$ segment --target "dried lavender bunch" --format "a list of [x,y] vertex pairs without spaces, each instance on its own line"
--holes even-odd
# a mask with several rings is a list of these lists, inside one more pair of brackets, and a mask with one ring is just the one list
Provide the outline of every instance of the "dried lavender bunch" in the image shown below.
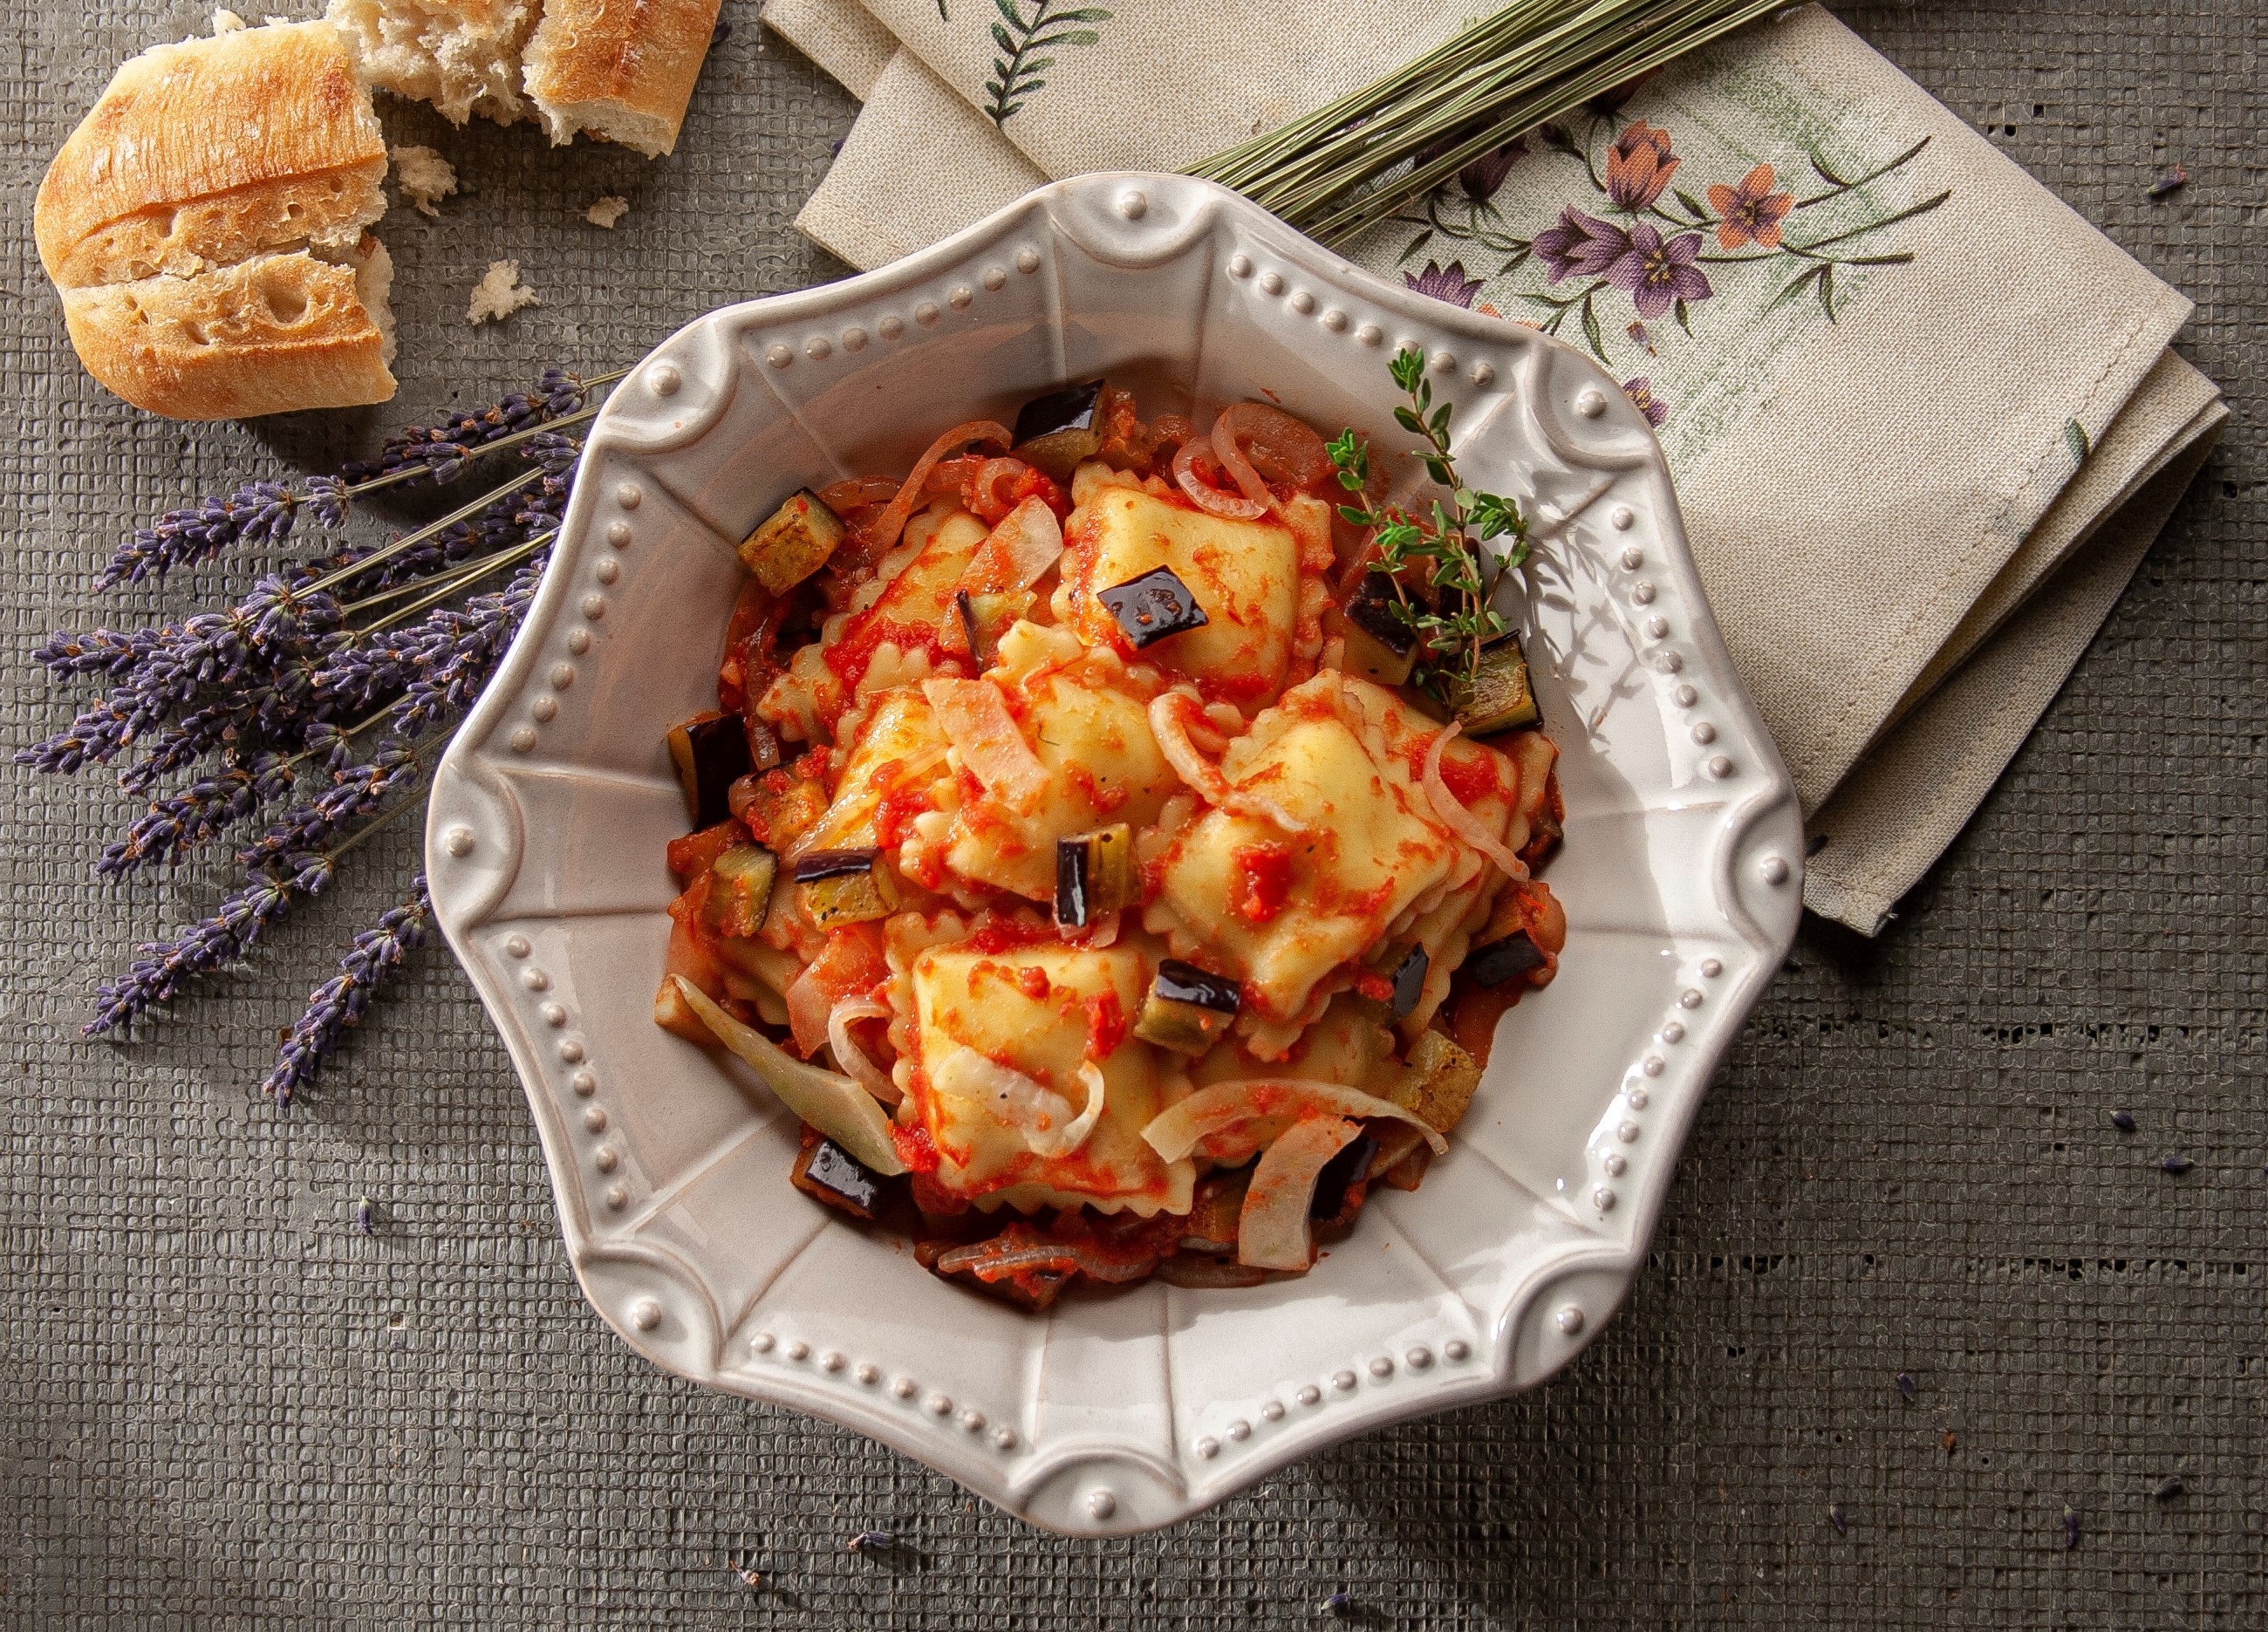
[[292,856],[274,866],[256,870],[215,911],[171,942],[145,943],[125,978],[98,989],[96,1015],[82,1028],[85,1035],[98,1035],[127,1023],[153,1004],[170,1001],[186,981],[240,959],[260,937],[300,896],[318,893],[330,882],[335,868],[334,857],[318,855]]
[[167,511],[151,526],[137,529],[97,578],[99,590],[142,582],[178,568],[199,565],[236,545],[280,544],[289,538],[303,509],[325,530],[336,531],[346,523],[355,497],[377,489],[425,478],[442,483],[454,478],[475,454],[500,439],[585,408],[595,390],[616,376],[588,380],[555,368],[545,370],[535,393],[515,393],[486,408],[453,415],[438,425],[410,427],[387,440],[377,459],[350,462],[339,476],[314,476],[295,486],[271,481],[248,482],[225,497],[208,496],[192,507]]
[[431,926],[432,910],[427,879],[422,872],[413,878],[409,899],[384,914],[374,927],[357,933],[349,953],[340,961],[338,974],[312,992],[306,1008],[284,1040],[276,1062],[261,1087],[281,1106],[288,1106],[294,1093],[314,1079],[346,1028],[357,1025],[384,982],[404,963],[409,952],[425,944]]

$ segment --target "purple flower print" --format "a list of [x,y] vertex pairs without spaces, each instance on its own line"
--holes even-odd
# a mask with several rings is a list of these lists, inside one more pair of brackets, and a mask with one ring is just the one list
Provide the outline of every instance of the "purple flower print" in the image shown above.
[[1631,229],[1626,249],[1604,273],[1609,283],[1631,294],[1638,312],[1646,320],[1660,318],[1678,300],[1695,301],[1709,298],[1713,292],[1708,278],[1695,263],[1704,243],[1699,232],[1683,234],[1665,243],[1653,225],[1642,223]]
[[1469,278],[1460,261],[1453,261],[1446,269],[1429,259],[1423,273],[1404,273],[1406,286],[1416,291],[1469,310],[1484,285],[1484,280]]
[[1571,205],[1563,209],[1557,224],[1536,235],[1532,248],[1546,263],[1549,282],[1557,283],[1572,276],[1595,276],[1606,274],[1629,253],[1632,240],[1614,225],[1586,215]]
[[1468,198],[1476,203],[1486,203],[1499,189],[1513,164],[1528,153],[1526,136],[1521,136],[1487,152],[1463,166],[1458,173],[1459,184]]
[[1645,415],[1650,424],[1657,429],[1668,419],[1668,405],[1653,393],[1649,378],[1641,376],[1624,382],[1622,388],[1633,405]]

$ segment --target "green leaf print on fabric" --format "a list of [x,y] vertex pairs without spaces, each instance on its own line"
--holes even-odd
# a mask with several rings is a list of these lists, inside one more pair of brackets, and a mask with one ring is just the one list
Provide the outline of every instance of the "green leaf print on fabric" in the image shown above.
[[1055,65],[1056,57],[1045,54],[1060,48],[1093,46],[1100,41],[1100,33],[1089,25],[1109,21],[1115,13],[1101,6],[1057,7],[1054,0],[993,0],[1001,18],[990,24],[990,38],[1002,55],[996,56],[985,88],[989,100],[984,111],[1000,127],[1046,86],[1045,71]]

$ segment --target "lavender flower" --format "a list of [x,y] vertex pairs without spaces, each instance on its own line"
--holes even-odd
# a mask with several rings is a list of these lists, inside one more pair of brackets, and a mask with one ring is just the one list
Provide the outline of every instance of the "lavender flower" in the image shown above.
[[1639,316],[1649,320],[1660,317],[1677,301],[1695,301],[1710,298],[1713,291],[1708,278],[1695,263],[1704,243],[1699,232],[1682,234],[1665,242],[1653,224],[1640,222],[1630,230],[1627,247],[1605,272],[1609,283],[1631,294]]
[[1572,276],[1591,277],[1606,274],[1630,249],[1630,239],[1615,225],[1588,216],[1570,205],[1563,209],[1558,224],[1538,234],[1533,241],[1533,251],[1545,260],[1548,281],[1556,283]]
[[392,746],[380,750],[366,761],[350,764],[332,773],[331,785],[311,799],[285,810],[257,839],[238,850],[238,860],[248,869],[255,870],[279,864],[295,855],[329,849],[341,842],[357,823],[374,814],[388,795],[420,781],[425,769],[416,746]]
[[422,872],[413,879],[409,899],[384,914],[375,927],[357,933],[347,955],[339,963],[339,973],[312,993],[307,1006],[284,1039],[276,1064],[261,1087],[281,1106],[317,1077],[345,1029],[359,1023],[374,995],[412,951],[424,944],[431,925],[432,909],[427,880]]
[[1484,280],[1469,278],[1460,261],[1453,261],[1446,269],[1429,259],[1423,273],[1404,273],[1405,285],[1414,291],[1468,309],[1484,285]]
[[152,803],[146,813],[129,827],[124,837],[107,845],[94,869],[99,875],[117,876],[148,864],[178,864],[186,854],[287,794],[297,777],[293,761],[264,753],[248,762],[198,780],[187,790]]
[[152,1004],[169,1002],[188,980],[239,959],[299,896],[318,894],[330,882],[335,865],[328,856],[293,856],[273,866],[252,871],[243,886],[225,899],[214,912],[170,943],[145,943],[125,978],[98,989],[96,1014],[81,1030],[87,1036],[104,1033],[138,1017]]
[[394,654],[406,673],[403,693],[390,716],[390,730],[398,739],[417,738],[449,715],[468,708],[494,672],[526,616],[549,559],[548,549],[531,558],[501,592],[474,598],[463,609],[439,608],[421,623],[387,635]]
[[[275,482],[249,482],[225,499],[208,497],[194,508],[167,511],[151,526],[137,529],[128,544],[122,546],[96,581],[99,589],[140,582],[178,567],[199,565],[235,544],[279,543],[291,534],[299,507],[318,498],[313,483],[306,491],[294,492]],[[328,489],[313,506],[318,523],[334,528],[344,520],[344,507]]]

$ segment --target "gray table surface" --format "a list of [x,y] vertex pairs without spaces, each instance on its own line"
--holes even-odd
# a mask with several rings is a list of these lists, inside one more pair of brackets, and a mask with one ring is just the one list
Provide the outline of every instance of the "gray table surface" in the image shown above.
[[[524,1100],[463,977],[438,949],[306,1104],[284,1119],[250,1092],[300,999],[412,858],[401,834],[257,958],[122,1048],[76,1036],[92,981],[217,893],[212,873],[122,889],[91,883],[87,866],[127,806],[103,782],[5,778],[0,1062],[8,1090],[0,1195],[0,1620],[11,1627],[548,1625],[1019,1628],[1306,1626],[1337,1589],[1366,1626],[2259,1626],[2268,1620],[2268,1106],[2263,1106],[2264,543],[2264,82],[2257,10],[2240,0],[1967,0],[1842,8],[1869,39],[2198,305],[2180,349],[2228,390],[2235,425],[2063,696],[1978,818],[1878,944],[1812,926],[1719,1077],[1633,1297],[1591,1350],[1546,1388],[1345,1445],[1168,1533],[1101,1544],[1046,1538],[858,1437],[663,1377],[628,1353],[583,1305],[564,1260]],[[0,79],[6,231],[0,384],[18,429],[0,456],[9,743],[52,729],[60,701],[26,655],[48,629],[188,606],[192,592],[98,601],[89,576],[136,518],[274,465],[317,469],[448,403],[475,404],[553,362],[593,369],[631,358],[687,316],[725,299],[840,275],[788,224],[855,110],[733,0],[676,158],[660,163],[389,109],[390,128],[448,154],[468,186],[437,225],[398,210],[382,228],[401,268],[404,389],[386,409],[254,426],[175,427],[125,410],[79,374],[31,246],[30,202],[48,155],[124,55],[202,26],[200,6],[99,0],[20,16]],[[486,260],[513,254],[545,303],[502,326],[467,328],[461,302]],[[604,192],[632,201],[612,235],[577,218]],[[2176,159],[2193,180],[2159,202],[2144,188]],[[887,1554],[844,1550],[867,1527],[901,1539]]]

